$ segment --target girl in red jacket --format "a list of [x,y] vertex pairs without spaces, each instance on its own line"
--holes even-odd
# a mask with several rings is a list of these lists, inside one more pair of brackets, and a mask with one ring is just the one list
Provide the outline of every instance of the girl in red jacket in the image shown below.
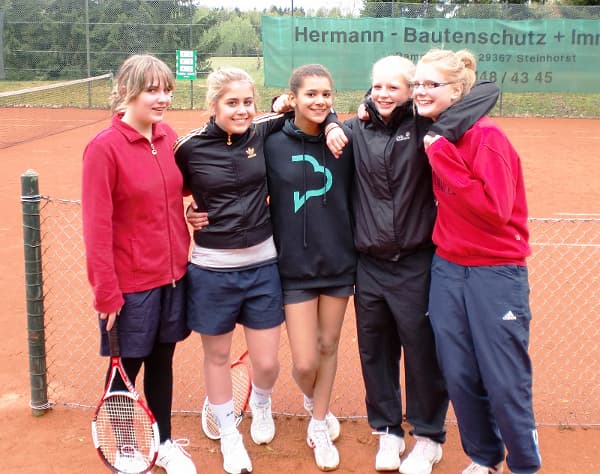
[[[196,470],[190,457],[179,444],[171,440],[171,415],[173,384],[172,362],[176,343],[189,335],[185,314],[185,276],[189,245],[189,233],[184,219],[182,193],[183,181],[174,159],[173,146],[177,137],[175,131],[161,120],[170,105],[174,81],[173,74],[165,63],[149,55],[133,55],[123,63],[115,80],[110,104],[114,113],[111,125],[97,134],[86,146],[83,159],[82,200],[83,226],[88,276],[94,295],[94,307],[98,313],[101,333],[101,355],[109,355],[107,331],[111,329],[118,318],[121,355],[126,373],[133,382],[144,364],[144,391],[149,407],[157,420],[161,441],[156,464],[171,474],[195,474]],[[124,471],[131,472],[135,470],[136,457],[122,455],[117,461]]]
[[[486,116],[479,120],[454,144],[436,134],[424,137],[425,147],[433,172],[433,187],[439,210],[432,237],[437,248],[433,263],[429,303],[429,312],[436,342],[437,355],[457,418],[463,449],[472,461],[462,474],[502,473],[505,447],[508,451],[507,463],[514,474],[535,473],[541,466],[536,427],[532,406],[532,369],[528,352],[530,313],[528,274],[525,258],[530,254],[525,188],[520,158],[503,132]],[[419,114],[436,120],[439,115],[468,92],[475,80],[475,57],[467,51],[430,50],[419,62],[412,82],[413,98]]]

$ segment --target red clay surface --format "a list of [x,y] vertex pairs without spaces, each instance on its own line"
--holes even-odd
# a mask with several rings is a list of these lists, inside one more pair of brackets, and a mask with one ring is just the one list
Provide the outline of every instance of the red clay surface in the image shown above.
[[[0,165],[4,178],[0,184],[0,204],[2,219],[0,226],[0,288],[3,304],[0,314],[0,329],[4,342],[0,347],[0,451],[2,458],[0,473],[96,473],[109,472],[102,467],[93,448],[90,433],[91,410],[57,407],[40,417],[32,417],[29,405],[29,387],[20,194],[20,175],[28,169],[35,169],[40,175],[41,193],[59,198],[78,199],[80,195],[81,154],[86,143],[93,134],[105,125],[104,121],[42,139],[31,141],[0,150]],[[531,216],[540,217],[583,214],[600,214],[600,126],[599,120],[496,118],[523,158]],[[540,444],[545,473],[596,473],[600,467],[600,428],[551,427],[540,427]],[[249,420],[241,424],[256,473],[297,472],[318,472],[304,439],[306,418],[279,416],[276,421],[278,435],[269,446],[253,446],[248,434]],[[377,442],[365,420],[342,422],[342,435],[337,444],[341,456],[340,473],[374,473],[374,458]],[[197,415],[175,415],[174,420],[174,435],[190,438],[189,450],[200,473],[223,473],[218,444],[203,437]],[[433,474],[458,473],[468,462],[460,447],[456,426],[449,423],[443,461],[434,469]],[[169,112],[167,118],[180,134],[198,126],[204,118],[199,111]],[[38,109],[32,117],[48,126],[58,120],[55,110],[46,120]]]

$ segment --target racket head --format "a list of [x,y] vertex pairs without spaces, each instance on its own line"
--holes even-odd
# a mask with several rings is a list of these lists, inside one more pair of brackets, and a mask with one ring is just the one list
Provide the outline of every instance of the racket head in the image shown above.
[[[238,359],[231,364],[232,393],[233,397],[235,422],[237,428],[241,422],[248,404],[251,392],[251,365],[247,349]],[[201,423],[203,431],[208,438],[214,440],[220,439],[220,427],[217,419],[211,409],[208,397],[206,397],[202,408]]]
[[101,459],[108,468],[115,472],[126,474],[140,474],[150,471],[156,462],[160,440],[158,425],[149,409],[141,402],[139,398],[127,391],[114,391],[108,393],[102,400],[96,409],[92,422],[92,436],[95,447]]
[[150,471],[156,462],[160,440],[158,425],[152,413],[136,391],[126,374],[121,361],[117,326],[116,321],[114,326],[109,332],[109,340],[111,360],[111,370],[104,393],[96,408],[92,422],[92,436],[95,447],[103,463],[114,472],[126,474],[140,474]]

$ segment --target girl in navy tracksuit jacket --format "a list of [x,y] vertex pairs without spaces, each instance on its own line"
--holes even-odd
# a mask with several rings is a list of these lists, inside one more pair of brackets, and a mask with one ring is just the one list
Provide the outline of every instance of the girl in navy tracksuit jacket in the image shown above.
[[[433,234],[437,250],[433,261],[429,311],[436,339],[437,353],[456,415],[463,449],[473,462],[462,473],[502,473],[506,450],[508,466],[513,474],[531,474],[542,467],[532,403],[532,366],[528,351],[530,321],[529,288],[526,257],[530,254],[526,194],[520,158],[502,131],[486,116],[479,120],[454,144],[440,136],[426,137],[425,147],[433,172],[434,191],[438,204],[438,214]],[[419,113],[435,120],[453,102],[461,103],[475,79],[475,57],[467,51],[434,50],[425,54],[417,65],[413,94]]]
[[322,470],[333,470],[339,465],[339,454],[332,442],[339,436],[339,423],[328,409],[336,370],[338,345],[345,311],[349,296],[353,294],[355,262],[351,223],[350,194],[353,176],[352,149],[348,147],[345,155],[336,160],[327,148],[321,127],[332,105],[333,83],[330,73],[321,65],[314,64],[300,67],[293,72],[290,81],[290,98],[296,117],[288,121],[282,130],[268,137],[265,144],[270,207],[283,292],[286,323],[293,361],[293,376],[305,396],[305,407],[312,416],[307,431],[307,443],[313,448],[316,464]]

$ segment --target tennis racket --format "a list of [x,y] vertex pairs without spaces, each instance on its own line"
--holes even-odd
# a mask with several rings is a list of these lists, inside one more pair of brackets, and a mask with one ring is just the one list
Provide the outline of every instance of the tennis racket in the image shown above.
[[110,375],[103,395],[96,408],[92,423],[92,439],[101,459],[108,468],[115,472],[126,474],[139,474],[149,472],[154,465],[157,457],[160,440],[158,426],[152,413],[139,396],[126,374],[121,362],[117,324],[116,320],[113,328],[108,332],[111,362]]
[[[243,413],[247,408],[251,391],[251,373],[252,375],[251,365],[247,349],[238,359],[231,364],[231,369],[232,389],[234,408],[234,414],[237,427],[243,418]],[[218,421],[211,409],[207,396],[204,401],[201,420],[202,428],[206,436],[211,439],[216,440],[220,439],[220,429]]]

